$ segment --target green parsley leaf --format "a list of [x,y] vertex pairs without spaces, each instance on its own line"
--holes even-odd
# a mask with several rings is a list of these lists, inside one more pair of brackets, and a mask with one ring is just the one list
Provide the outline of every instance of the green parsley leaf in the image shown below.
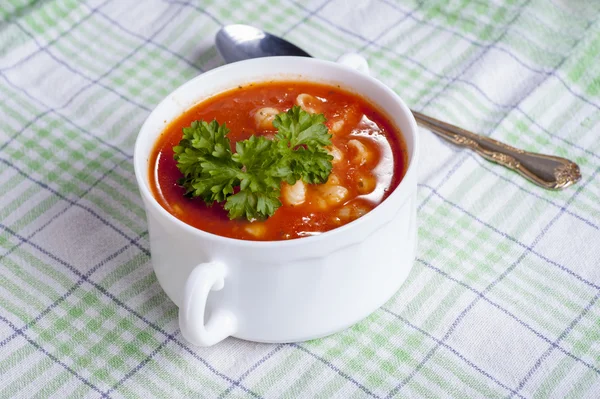
[[331,145],[331,137],[325,124],[325,117],[321,114],[309,114],[296,105],[289,110],[276,116],[273,123],[278,130],[274,140],[259,136],[253,136],[248,139],[236,143],[236,152],[232,153],[231,144],[227,136],[229,130],[216,122],[195,121],[188,127],[183,129],[183,137],[179,144],[173,148],[177,166],[183,175],[178,184],[186,189],[186,195],[190,197],[201,197],[209,206],[216,202],[223,202],[230,218],[244,218],[248,220],[263,219],[273,215],[280,206],[281,182],[286,182],[293,185],[299,178],[309,184],[325,183],[331,171],[333,157],[328,154],[324,147]]
[[281,205],[279,198],[280,193],[278,189],[277,191],[259,192],[241,191],[228,197],[223,208],[228,211],[230,219],[239,218],[245,218],[251,221],[256,219],[261,220],[273,215]]
[[225,200],[227,196],[233,194],[233,188],[239,184],[243,166],[233,161],[232,156],[230,142],[226,135],[229,131],[224,125],[220,126],[214,119],[210,124],[204,121],[193,121],[191,126],[183,129],[183,137],[178,146],[173,147],[174,157],[177,162],[177,166],[184,176],[178,183],[186,189],[186,196],[201,197],[208,205]]
[[[315,151],[301,147],[290,153],[291,162],[290,169],[294,172],[293,176],[297,179],[301,179],[308,184],[321,184],[326,182],[332,170],[332,159],[333,157],[323,150]],[[296,180],[292,181],[287,180],[289,184],[294,184]]]
[[273,124],[278,130],[276,137],[281,152],[287,154],[293,175],[293,181],[287,181],[292,185],[298,178],[309,184],[318,184],[326,182],[332,168],[331,162],[333,158],[325,151],[324,147],[331,145],[331,135],[324,124],[325,118],[323,114],[309,114],[296,105],[285,113],[278,114],[274,119]]
[[328,128],[323,124],[326,120],[323,114],[311,114],[302,110],[299,106],[294,106],[285,113],[281,113],[276,116],[273,121],[273,125],[278,131],[276,137],[279,141],[280,145],[286,146],[292,149],[302,145],[311,150],[323,150],[323,147],[331,145],[331,139],[332,135],[328,133]]

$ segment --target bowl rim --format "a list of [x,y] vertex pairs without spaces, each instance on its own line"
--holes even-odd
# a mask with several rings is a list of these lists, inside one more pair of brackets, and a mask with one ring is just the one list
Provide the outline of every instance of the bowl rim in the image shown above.
[[[415,174],[419,157],[419,141],[417,125],[413,114],[402,98],[386,85],[373,77],[341,63],[313,58],[290,56],[275,56],[273,57],[250,59],[223,65],[201,74],[185,82],[167,95],[152,111],[146,118],[137,135],[134,147],[133,162],[137,184],[146,206],[152,206],[154,210],[186,232],[202,239],[248,247],[254,247],[262,249],[275,248],[290,248],[313,244],[323,240],[332,239],[350,230],[357,229],[381,211],[382,205],[390,202],[392,197],[398,196],[402,189],[407,186],[406,179],[409,174]],[[175,96],[189,86],[196,85],[198,81],[205,80],[216,74],[224,74],[247,65],[249,71],[253,64],[280,60],[305,63],[309,66],[328,65],[328,67],[341,68],[356,74],[390,95],[407,117],[408,123],[412,136],[412,146],[409,150],[408,164],[403,177],[397,186],[384,200],[363,216],[343,225],[317,235],[285,240],[258,241],[227,237],[205,231],[190,225],[177,218],[160,205],[149,188],[149,183],[144,180],[142,171],[138,168],[139,158],[147,158],[143,163],[147,166],[148,154],[141,154],[144,132],[151,128],[150,123],[153,115],[166,105]],[[184,110],[182,114],[197,104],[211,97],[228,90],[233,89],[236,85],[231,86],[193,103]],[[407,145],[405,137],[407,133],[398,129]],[[327,79],[317,83],[327,84]],[[389,115],[385,115],[388,119],[395,120]],[[164,125],[168,126],[172,119]],[[269,81],[267,76],[263,81]],[[310,82],[310,76],[305,80]],[[332,78],[329,84],[334,84]],[[339,82],[343,88],[343,82]]]

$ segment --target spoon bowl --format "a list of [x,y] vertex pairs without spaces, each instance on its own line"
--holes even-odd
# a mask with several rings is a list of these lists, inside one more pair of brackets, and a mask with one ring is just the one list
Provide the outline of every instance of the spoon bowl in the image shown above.
[[295,56],[312,57],[308,53],[291,43],[281,38],[251,26],[239,24],[228,25],[219,30],[216,36],[216,45],[219,52],[225,61],[229,63],[235,62],[247,59],[274,56]]

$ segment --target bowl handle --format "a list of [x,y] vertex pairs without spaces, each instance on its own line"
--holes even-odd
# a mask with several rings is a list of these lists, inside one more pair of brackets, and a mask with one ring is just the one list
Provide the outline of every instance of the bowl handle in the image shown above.
[[179,311],[179,323],[182,336],[192,344],[200,346],[210,346],[215,344],[235,333],[237,329],[237,319],[231,311],[223,309],[214,310],[205,325],[205,312],[209,291],[220,291],[225,285],[226,265],[218,261],[198,264],[189,275],[185,285],[182,302]]
[[349,67],[370,76],[370,74],[368,63],[366,59],[362,56],[356,53],[345,53],[336,61],[341,64]]

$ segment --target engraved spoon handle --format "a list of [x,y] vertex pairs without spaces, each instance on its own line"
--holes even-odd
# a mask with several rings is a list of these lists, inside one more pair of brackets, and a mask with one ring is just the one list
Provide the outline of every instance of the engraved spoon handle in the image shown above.
[[433,132],[453,143],[471,149],[486,159],[504,166],[517,172],[534,183],[546,189],[559,190],[567,187],[577,182],[581,177],[578,165],[571,161],[564,158],[529,152],[513,147],[493,139],[473,133],[455,126],[438,120],[415,111],[412,111],[417,123],[429,129]]

